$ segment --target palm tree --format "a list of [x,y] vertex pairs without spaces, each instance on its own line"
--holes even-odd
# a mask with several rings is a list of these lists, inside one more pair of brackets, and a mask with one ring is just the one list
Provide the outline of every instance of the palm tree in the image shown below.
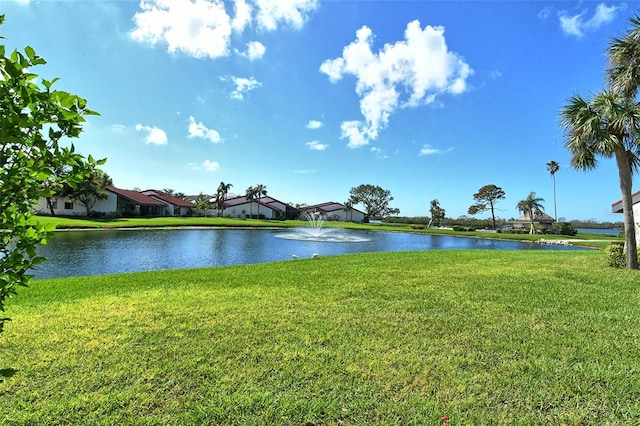
[[623,209],[627,266],[631,269],[638,269],[638,263],[632,200],[632,173],[638,170],[640,163],[640,104],[614,91],[604,91],[596,94],[589,102],[578,95],[571,98],[561,112],[562,124],[565,130],[565,146],[572,155],[571,164],[576,170],[594,170],[597,165],[597,156],[607,158],[615,158],[617,164]]
[[223,216],[224,211],[225,207],[225,201],[227,198],[228,193],[230,189],[233,185],[231,184],[226,184],[221,181],[217,189],[215,200],[217,207],[220,216]]
[[609,65],[607,69],[607,78],[611,89],[630,99],[635,98],[640,86],[640,16],[634,15],[630,20],[631,28],[624,33],[622,37],[612,39],[607,51],[609,58]]
[[258,210],[257,214],[259,219],[259,214],[260,200],[262,197],[267,195],[267,193],[266,186],[262,184],[257,184],[255,188],[255,197],[258,201]]
[[552,160],[546,164],[546,168],[550,173],[553,179],[554,202],[554,218],[557,223],[557,214],[556,193],[556,188],[555,173],[559,170],[560,166],[557,162]]
[[253,218],[252,213],[252,207],[253,201],[256,197],[256,190],[253,186],[249,186],[246,190],[245,196],[250,205],[250,218]]
[[343,203],[343,207],[342,209],[345,213],[345,220],[347,220],[347,214],[350,214],[351,218],[348,220],[352,220],[353,204],[354,203],[350,200],[348,200]]
[[436,226],[440,227],[440,220],[444,218],[445,214],[445,210],[440,206],[439,201],[440,200],[435,199],[430,202],[430,207],[431,219],[429,225],[430,226],[432,222],[436,221]]
[[544,199],[536,197],[534,192],[530,192],[528,196],[517,204],[517,209],[523,213],[524,215],[529,217],[530,223],[530,230],[529,234],[535,234],[534,220],[535,216],[544,210],[542,203]]

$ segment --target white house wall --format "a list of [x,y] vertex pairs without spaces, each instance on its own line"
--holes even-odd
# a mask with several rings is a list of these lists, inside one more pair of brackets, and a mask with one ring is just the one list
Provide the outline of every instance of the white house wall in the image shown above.
[[[86,210],[85,206],[78,202],[73,203],[72,201],[66,197],[53,198],[55,203],[54,214],[61,216],[86,216]],[[114,213],[117,209],[117,195],[108,191],[108,195],[107,199],[101,200],[97,200],[95,204],[90,210],[103,213]],[[51,213],[45,198],[41,197],[36,206],[35,210],[37,214],[50,215]],[[64,208],[66,203],[72,203],[74,208],[68,209]]]

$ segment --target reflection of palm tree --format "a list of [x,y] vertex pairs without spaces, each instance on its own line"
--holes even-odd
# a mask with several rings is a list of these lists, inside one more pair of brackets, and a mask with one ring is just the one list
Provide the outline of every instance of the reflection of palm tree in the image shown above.
[[529,215],[530,225],[530,234],[535,234],[534,221],[535,216],[544,210],[542,203],[544,199],[536,197],[535,192],[531,192],[525,199],[520,201],[517,205],[517,209],[522,212],[525,216]]
[[250,218],[254,218],[252,216],[252,203],[256,196],[256,191],[254,187],[250,185],[250,187],[246,189],[246,195],[245,193],[246,198],[250,205]]
[[624,219],[625,240],[627,255],[627,266],[631,269],[638,269],[638,265],[632,197],[632,173],[640,167],[638,118],[640,114],[640,105],[633,101],[609,90],[597,94],[588,102],[576,94],[561,111],[562,123],[566,133],[565,146],[572,155],[571,164],[575,169],[586,170],[595,169],[597,165],[596,156],[607,158],[615,158],[617,163]]
[[220,182],[219,186],[218,186],[215,199],[220,216],[223,216],[224,211],[225,207],[225,201],[227,198],[228,193],[230,189],[233,185],[231,184],[225,184],[224,182]]
[[557,214],[556,193],[556,186],[555,173],[559,170],[560,166],[557,162],[552,160],[546,164],[546,168],[550,173],[553,179],[554,201],[554,218],[556,222],[557,220]]
[[254,188],[255,192],[255,197],[258,201],[258,210],[257,215],[259,219],[259,216],[260,200],[262,197],[267,195],[267,193],[266,186],[262,184],[259,184]]

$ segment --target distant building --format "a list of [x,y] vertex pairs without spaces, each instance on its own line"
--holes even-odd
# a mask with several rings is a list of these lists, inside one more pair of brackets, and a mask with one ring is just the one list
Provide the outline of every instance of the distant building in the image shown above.
[[[533,220],[534,225],[538,225],[537,227],[544,230],[548,230],[552,228],[555,221],[554,218],[540,210],[535,210]],[[526,213],[513,222],[513,227],[517,229],[520,228],[529,228],[531,223],[530,216],[528,212]]]
[[308,206],[303,210],[322,214],[329,220],[343,221],[344,222],[348,221],[361,223],[364,222],[366,214],[358,209],[353,208],[346,209],[343,204],[335,202],[325,202],[325,203]]
[[225,217],[240,218],[249,218],[252,216],[255,218],[283,220],[288,219],[295,219],[298,214],[298,210],[293,207],[270,196],[265,196],[258,199],[257,198],[250,201],[244,196],[237,196],[224,201],[225,209],[223,214]]
[[[636,241],[638,246],[640,247],[640,190],[632,194],[632,208],[634,217],[636,234]],[[612,213],[623,213],[622,200],[618,200],[612,204]]]

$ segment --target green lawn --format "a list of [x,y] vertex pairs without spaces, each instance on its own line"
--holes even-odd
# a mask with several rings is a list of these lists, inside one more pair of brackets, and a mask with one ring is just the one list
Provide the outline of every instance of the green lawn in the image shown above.
[[640,424],[640,275],[634,271],[606,268],[604,253],[597,251],[429,251],[350,255],[244,266],[35,281],[7,306],[12,320],[0,337],[0,366],[19,370],[1,386],[0,423],[9,425],[44,424],[289,424],[293,425],[360,424],[439,425],[441,415],[450,416],[450,424]]

